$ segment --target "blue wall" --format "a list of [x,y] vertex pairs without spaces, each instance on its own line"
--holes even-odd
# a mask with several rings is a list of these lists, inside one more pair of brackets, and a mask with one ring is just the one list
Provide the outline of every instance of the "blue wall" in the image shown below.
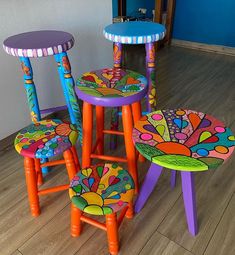
[[[146,8],[147,10],[146,17],[148,17],[152,18],[152,9],[154,9],[155,5],[155,0],[127,0],[127,16],[138,16],[138,9],[141,8]],[[118,1],[116,0],[112,0],[113,6],[113,17],[114,17],[118,15]]]
[[235,0],[186,0],[177,0],[175,12],[175,15],[173,31],[173,38],[182,40],[198,42],[219,45],[223,45],[231,47],[235,47]]

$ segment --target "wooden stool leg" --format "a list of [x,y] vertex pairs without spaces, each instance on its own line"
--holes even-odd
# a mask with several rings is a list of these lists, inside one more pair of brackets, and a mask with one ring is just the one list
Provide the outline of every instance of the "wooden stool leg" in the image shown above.
[[156,106],[156,96],[157,98],[156,91],[156,78],[155,71],[156,73],[155,66],[155,50],[154,43],[147,43],[145,44],[146,54],[146,65],[147,71],[148,87],[149,87],[148,91],[147,108],[147,112],[150,112],[155,110]]
[[127,217],[125,218],[132,219],[134,215],[133,205],[133,202],[129,202],[128,205],[128,209],[125,215]]
[[137,166],[135,148],[133,142],[131,136],[132,138],[133,123],[131,109],[130,105],[126,105],[122,107],[122,115],[123,123],[124,135],[126,154],[127,156],[128,170],[132,176],[133,179],[135,184],[135,192],[138,193],[139,188],[138,181]]
[[109,249],[110,254],[115,255],[119,254],[118,253],[119,248],[118,237],[118,227],[117,222],[116,213],[112,213],[114,214],[110,214],[106,215],[106,219],[107,235],[108,239]]
[[[113,52],[114,68],[121,68],[122,58],[122,44],[117,42],[115,42],[114,45]],[[111,130],[118,130],[119,124],[119,108],[117,107],[113,108],[112,107],[111,118]],[[110,140],[110,149],[116,149],[117,145],[117,135],[111,135]]]
[[71,151],[73,155],[73,156],[77,169],[78,172],[81,168],[79,160],[77,153],[76,147],[74,145],[71,149]]
[[80,235],[81,231],[81,222],[80,218],[82,214],[81,210],[80,210],[72,204],[71,205],[71,236],[76,237],[78,237]]
[[[140,120],[140,119],[142,115],[141,108],[141,104],[140,102],[136,102],[132,104],[132,110],[134,122],[135,123]],[[143,155],[139,154],[138,158],[140,162],[145,162],[145,157],[144,159]]]
[[67,149],[69,150],[64,151],[63,156],[65,160],[65,163],[69,178],[70,182],[75,175],[76,175],[77,171],[76,165],[74,159],[73,154],[71,150],[72,149]]
[[186,217],[188,225],[189,232],[194,236],[198,233],[197,217],[196,200],[195,194],[194,179],[194,173],[192,172],[181,171],[182,185],[183,196],[185,209]]
[[104,107],[100,106],[96,106],[96,138],[98,142],[97,150],[97,154],[102,155],[104,154],[104,132],[103,134],[104,126]]
[[32,216],[35,216],[33,217],[39,216],[40,212],[39,199],[38,195],[37,182],[36,173],[34,163],[34,159],[27,157],[25,157],[24,160],[24,166],[25,170],[26,182],[27,187],[28,195],[30,206]]
[[92,136],[93,122],[93,118],[92,105],[86,102],[84,102],[83,107],[83,139],[82,158],[82,168],[89,167],[91,164],[91,156],[90,158],[92,151]]
[[35,168],[37,175],[37,185],[39,186],[43,184],[43,179],[42,170],[40,164],[40,159],[34,159]]

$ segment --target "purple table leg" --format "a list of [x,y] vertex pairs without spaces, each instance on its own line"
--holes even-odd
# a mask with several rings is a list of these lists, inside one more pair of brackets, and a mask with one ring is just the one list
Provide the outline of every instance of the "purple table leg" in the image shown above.
[[171,173],[171,187],[172,189],[175,188],[176,183],[177,171],[176,170],[172,170]]
[[194,237],[198,232],[197,218],[196,201],[195,193],[194,180],[194,174],[191,172],[182,171],[181,173],[182,183],[182,187],[183,195],[185,210],[187,221],[189,231]]
[[147,173],[143,184],[142,185],[141,189],[136,202],[135,205],[135,213],[138,213],[143,207],[148,198],[152,192],[154,188],[157,183],[159,177],[160,177],[163,167],[157,165],[153,163],[151,163],[151,165]]

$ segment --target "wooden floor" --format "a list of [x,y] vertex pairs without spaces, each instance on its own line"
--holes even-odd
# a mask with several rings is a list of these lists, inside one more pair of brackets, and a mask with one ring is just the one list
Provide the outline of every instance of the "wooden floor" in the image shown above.
[[[125,255],[215,255],[235,255],[235,161],[234,157],[217,170],[196,174],[196,194],[198,211],[199,233],[196,237],[192,237],[187,230],[180,181],[178,177],[176,189],[171,190],[169,183],[170,171],[165,170],[158,184],[143,210],[131,220],[125,220],[120,228],[120,254]],[[70,235],[70,203],[67,191],[41,197],[41,203],[42,213],[37,219],[30,216],[25,184],[22,158],[16,153],[13,147],[9,146],[0,150],[0,255],[12,254],[17,255],[76,255],[95,255],[108,254],[105,232],[84,224],[82,236],[73,239]],[[157,64],[158,90],[158,108],[171,108],[182,107],[201,111],[211,114],[225,122],[235,133],[235,58],[226,56],[173,47],[161,50],[158,55]],[[143,73],[144,59],[144,53],[143,48],[132,49],[132,46],[126,54],[129,60],[127,66]],[[54,170],[47,177],[47,184],[51,186],[68,180],[64,167],[58,167],[58,171]],[[142,181],[150,163],[147,162],[143,164],[139,163],[139,176]],[[119,145],[119,151],[123,151],[123,147]]]

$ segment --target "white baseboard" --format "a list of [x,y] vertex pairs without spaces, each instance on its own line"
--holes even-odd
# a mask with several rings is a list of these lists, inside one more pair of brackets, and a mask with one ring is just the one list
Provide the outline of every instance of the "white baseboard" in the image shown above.
[[201,43],[194,42],[181,40],[173,39],[171,40],[171,44],[176,46],[183,47],[187,48],[200,50],[208,52],[213,52],[226,55],[235,56],[235,47],[230,47],[219,45],[212,45]]

